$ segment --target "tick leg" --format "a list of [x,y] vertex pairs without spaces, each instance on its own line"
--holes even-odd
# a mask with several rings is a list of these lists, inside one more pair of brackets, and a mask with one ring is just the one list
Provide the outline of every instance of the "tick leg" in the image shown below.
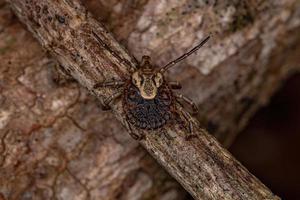
[[181,89],[182,87],[180,83],[176,81],[172,81],[168,83],[172,90],[173,89]]
[[190,99],[186,97],[181,94],[175,94],[175,96],[176,98],[184,101],[192,107],[193,113],[193,114],[197,114],[198,113],[198,109],[195,103]]
[[63,85],[70,82],[74,82],[75,80],[60,64],[56,63],[54,64],[54,68],[53,70],[54,74],[53,78],[55,82],[59,85]]
[[116,87],[121,86],[125,84],[124,81],[118,81],[114,80],[112,81],[102,82],[98,83],[93,86],[94,89],[105,87]]
[[[111,81],[101,82],[94,85],[93,87],[94,89],[106,87],[114,87],[123,86],[124,84],[124,82],[122,81],[113,80]],[[116,99],[123,94],[119,91],[115,93],[111,95],[111,96],[104,100],[102,108],[104,110],[110,110],[110,105],[109,107],[110,102]]]
[[187,135],[187,139],[191,138],[191,137],[195,136],[195,130],[194,132],[196,125],[197,127],[199,126],[197,122],[185,111],[184,111],[182,107],[180,106],[178,109],[185,120],[187,122],[189,130],[189,134]]
[[110,109],[110,105],[109,104],[114,100],[118,98],[123,94],[122,91],[119,91],[113,94],[109,97],[104,100],[103,103],[104,104],[103,107],[104,110],[108,110]]
[[125,125],[127,128],[131,137],[136,140],[140,140],[143,139],[143,135],[139,134],[133,132],[130,124],[126,118],[125,123]]

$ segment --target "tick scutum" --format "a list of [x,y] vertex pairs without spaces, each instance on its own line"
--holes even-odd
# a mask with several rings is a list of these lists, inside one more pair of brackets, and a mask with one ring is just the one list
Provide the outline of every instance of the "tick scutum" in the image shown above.
[[171,108],[173,105],[172,99],[172,94],[170,90],[166,84],[162,85],[158,90],[156,97],[148,100],[143,98],[140,94],[139,89],[135,86],[133,84],[129,83],[126,88],[123,98],[124,110],[127,118],[130,123],[139,128],[144,129],[151,129],[153,130],[161,127],[169,121],[171,117]]

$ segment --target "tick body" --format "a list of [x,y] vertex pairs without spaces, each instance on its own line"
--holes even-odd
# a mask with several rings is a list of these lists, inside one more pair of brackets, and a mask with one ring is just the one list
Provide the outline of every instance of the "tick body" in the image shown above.
[[128,121],[135,126],[142,129],[155,129],[159,128],[163,126],[171,119],[174,102],[173,104],[173,97],[170,89],[167,84],[163,84],[162,86],[158,88],[156,96],[152,99],[145,99],[140,95],[140,91],[133,84],[129,83],[125,90],[123,98],[123,105],[124,111]]
[[[176,106],[180,101],[182,101],[190,105],[194,113],[198,111],[197,107],[189,98],[182,96],[184,95],[174,93],[173,90],[182,88],[178,82],[169,82],[165,80],[163,75],[165,71],[190,55],[196,51],[208,41],[209,37],[207,37],[198,45],[188,52],[184,54],[175,60],[160,68],[152,65],[149,56],[143,56],[141,61],[136,69],[132,70],[131,75],[127,80],[112,81],[97,83],[93,88],[106,87],[112,87],[116,88],[116,93],[105,99],[103,103],[105,108],[109,108],[112,101],[119,98],[122,98],[123,109],[126,117],[126,124],[128,127],[133,138],[141,140],[142,136],[135,133],[131,130],[131,126],[135,126],[136,128],[143,129],[154,130],[162,127],[174,120],[183,124],[188,127],[190,133],[193,128],[191,117],[184,111]],[[179,115],[184,119],[179,119]]]

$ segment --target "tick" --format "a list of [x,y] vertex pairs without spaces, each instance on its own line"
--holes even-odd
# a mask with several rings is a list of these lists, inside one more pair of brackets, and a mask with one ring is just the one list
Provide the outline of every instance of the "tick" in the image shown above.
[[122,99],[123,110],[126,117],[125,122],[130,131],[130,135],[137,140],[142,139],[143,136],[133,132],[131,128],[133,126],[139,129],[155,130],[160,128],[172,121],[183,123],[189,127],[188,129],[191,134],[193,130],[192,117],[182,110],[182,106],[177,105],[182,101],[191,106],[193,113],[197,113],[198,111],[196,104],[188,98],[180,94],[172,92],[174,91],[172,90],[181,89],[180,83],[176,82],[168,82],[164,77],[164,73],[169,69],[195,52],[199,49],[209,40],[210,36],[209,36],[192,49],[186,53],[162,67],[157,67],[152,65],[149,56],[143,56],[141,61],[136,69],[131,72],[130,77],[124,80],[120,80],[106,81],[95,84],[94,88],[112,87],[116,88],[116,92],[103,101],[104,107],[105,108],[109,109],[112,102],[118,98]]

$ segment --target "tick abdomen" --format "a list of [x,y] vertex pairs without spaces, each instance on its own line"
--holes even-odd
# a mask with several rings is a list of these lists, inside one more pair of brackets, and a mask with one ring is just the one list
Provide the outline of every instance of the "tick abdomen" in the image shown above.
[[125,92],[124,98],[123,100],[125,113],[130,123],[141,129],[156,129],[161,127],[167,123],[171,117],[171,111],[170,111],[172,104],[172,100],[170,91],[167,87],[167,85],[162,86],[158,89],[158,93],[154,99],[144,99],[140,94],[139,90],[133,84],[129,84]]

